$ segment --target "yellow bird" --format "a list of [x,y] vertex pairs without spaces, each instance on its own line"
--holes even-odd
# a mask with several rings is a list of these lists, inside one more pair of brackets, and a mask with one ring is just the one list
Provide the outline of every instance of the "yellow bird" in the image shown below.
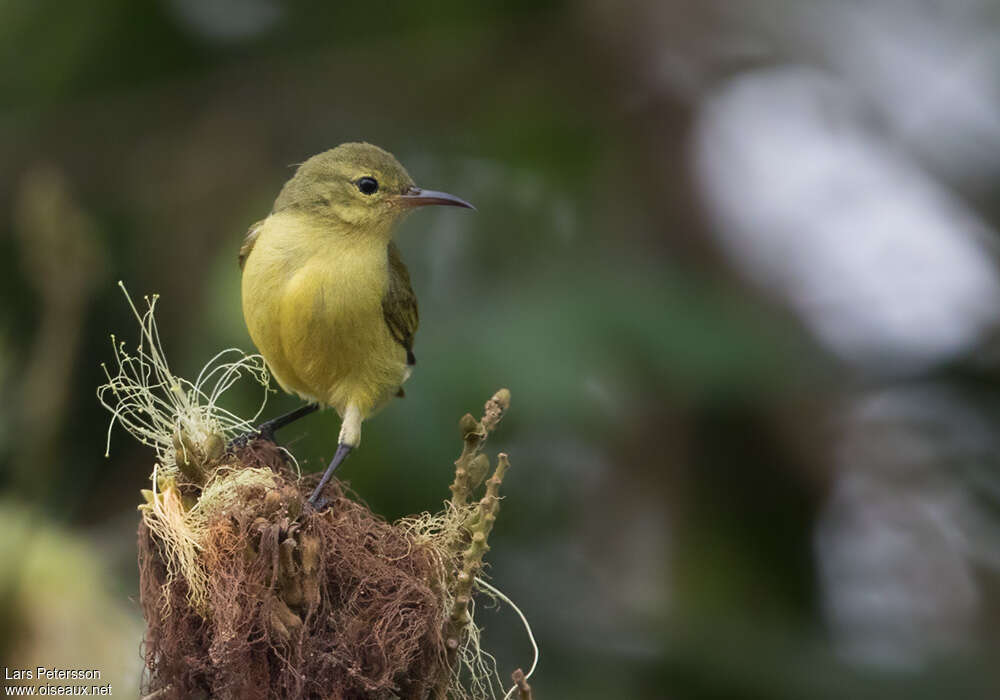
[[314,505],[333,472],[360,442],[362,422],[401,391],[414,366],[413,342],[418,323],[417,303],[406,267],[392,238],[396,226],[411,209],[427,205],[449,205],[475,209],[467,202],[450,194],[417,188],[407,171],[390,153],[368,143],[346,143],[305,160],[282,189],[269,216],[251,227],[238,254],[242,272],[242,306],[249,333],[281,388],[309,402],[306,406],[261,425],[257,432],[271,440],[275,430],[321,407],[333,407],[342,419],[337,452],[309,500]]

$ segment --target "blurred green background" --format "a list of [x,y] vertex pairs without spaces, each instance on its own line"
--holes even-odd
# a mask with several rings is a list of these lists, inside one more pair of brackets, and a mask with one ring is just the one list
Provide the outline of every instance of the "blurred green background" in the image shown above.
[[[264,216],[295,163],[343,141],[366,140],[393,151],[421,186],[450,191],[477,204],[477,215],[425,210],[411,217],[397,236],[422,307],[417,369],[402,400],[365,425],[365,443],[340,472],[373,509],[390,519],[441,505],[460,444],[456,422],[504,385],[513,391],[513,408],[489,446],[512,455],[504,505],[493,539],[490,575],[530,618],[543,654],[534,684],[537,698],[987,698],[1000,691],[994,663],[1000,628],[1000,521],[997,225],[1000,178],[1000,9],[995,2],[590,0],[579,2],[332,3],[271,0],[10,0],[0,5],[0,387],[0,657],[4,666],[101,667],[119,695],[135,694],[141,671],[135,540],[139,490],[147,485],[153,454],[116,428],[105,460],[106,415],[94,397],[113,332],[133,342],[139,334],[115,281],[122,279],[134,295],[160,293],[157,319],[174,372],[190,378],[220,348],[253,349],[241,317],[236,253],[248,225]],[[336,448],[337,416],[327,412],[304,419],[280,436],[307,468],[320,470]],[[512,613],[485,610],[480,619],[503,676],[530,662],[528,644]],[[246,412],[257,398],[250,386],[231,395],[230,409]],[[266,415],[292,409],[296,400],[273,394]]]

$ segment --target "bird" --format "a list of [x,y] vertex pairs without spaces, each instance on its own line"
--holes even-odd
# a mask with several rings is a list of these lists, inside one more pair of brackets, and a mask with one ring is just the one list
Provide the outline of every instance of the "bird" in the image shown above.
[[403,386],[415,366],[414,339],[419,321],[417,301],[406,266],[393,237],[399,223],[413,209],[434,204],[475,209],[471,203],[448,193],[418,188],[407,171],[390,152],[368,143],[345,143],[304,160],[281,189],[268,216],[250,227],[239,252],[243,317],[252,340],[281,389],[306,401],[302,407],[260,425],[255,434],[273,440],[275,430],[321,408],[333,408],[342,419],[336,453],[308,501],[320,509],[320,496],[331,475],[360,443],[362,423],[395,396],[403,396]]

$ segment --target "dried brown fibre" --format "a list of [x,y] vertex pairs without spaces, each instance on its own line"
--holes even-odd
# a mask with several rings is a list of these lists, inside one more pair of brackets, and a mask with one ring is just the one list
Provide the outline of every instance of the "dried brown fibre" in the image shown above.
[[[330,504],[320,513],[306,503],[316,477],[301,479],[291,470],[287,453],[269,441],[256,440],[229,453],[209,448],[219,442],[210,434],[203,445],[177,440],[176,472],[154,479],[154,489],[146,492],[139,538],[141,600],[146,619],[147,698],[299,698],[341,700],[360,698],[496,699],[504,694],[491,657],[479,647],[479,630],[472,618],[472,597],[482,587],[503,595],[478,579],[500,503],[499,488],[510,463],[502,452],[493,471],[481,448],[509,405],[510,393],[502,388],[486,404],[483,420],[467,415],[458,423],[464,447],[457,461],[453,497],[439,514],[426,513],[389,524],[349,497],[335,479],[324,492]],[[486,480],[482,498],[473,497]]]
[[326,491],[331,505],[322,513],[302,511],[312,485],[289,471],[281,452],[268,443],[254,442],[228,459],[236,466],[270,467],[277,476],[275,488],[249,487],[239,495],[238,506],[219,512],[209,523],[209,533],[199,555],[209,575],[207,612],[204,616],[190,606],[185,578],[169,576],[162,545],[143,521],[139,530],[140,597],[148,625],[145,652],[149,675],[146,692],[165,698],[344,698],[423,697],[449,672],[441,622],[444,616],[440,560],[438,552],[414,542],[404,529],[396,528],[346,496],[337,483]]

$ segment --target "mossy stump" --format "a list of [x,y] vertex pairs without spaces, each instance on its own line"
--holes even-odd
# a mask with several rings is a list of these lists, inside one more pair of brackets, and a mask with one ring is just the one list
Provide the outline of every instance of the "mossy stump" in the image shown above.
[[[505,389],[491,399],[481,422],[465,415],[460,423],[465,448],[457,461],[453,497],[443,512],[389,523],[346,494],[336,479],[323,492],[329,503],[318,513],[306,501],[319,475],[298,478],[280,447],[259,439],[220,455],[216,449],[187,449],[177,459],[188,466],[174,484],[148,495],[138,535],[141,602],[147,624],[145,647],[147,697],[166,698],[351,700],[365,698],[490,698],[492,681],[474,677],[482,663],[470,603],[499,505],[498,490],[508,464],[502,454],[480,500],[470,498],[490,471],[489,461],[479,450],[510,401]],[[187,535],[179,523],[202,507],[197,534]],[[203,505],[211,490],[228,493],[221,507]],[[185,559],[185,537],[197,540]],[[240,478],[240,474],[264,474],[267,478]]]

